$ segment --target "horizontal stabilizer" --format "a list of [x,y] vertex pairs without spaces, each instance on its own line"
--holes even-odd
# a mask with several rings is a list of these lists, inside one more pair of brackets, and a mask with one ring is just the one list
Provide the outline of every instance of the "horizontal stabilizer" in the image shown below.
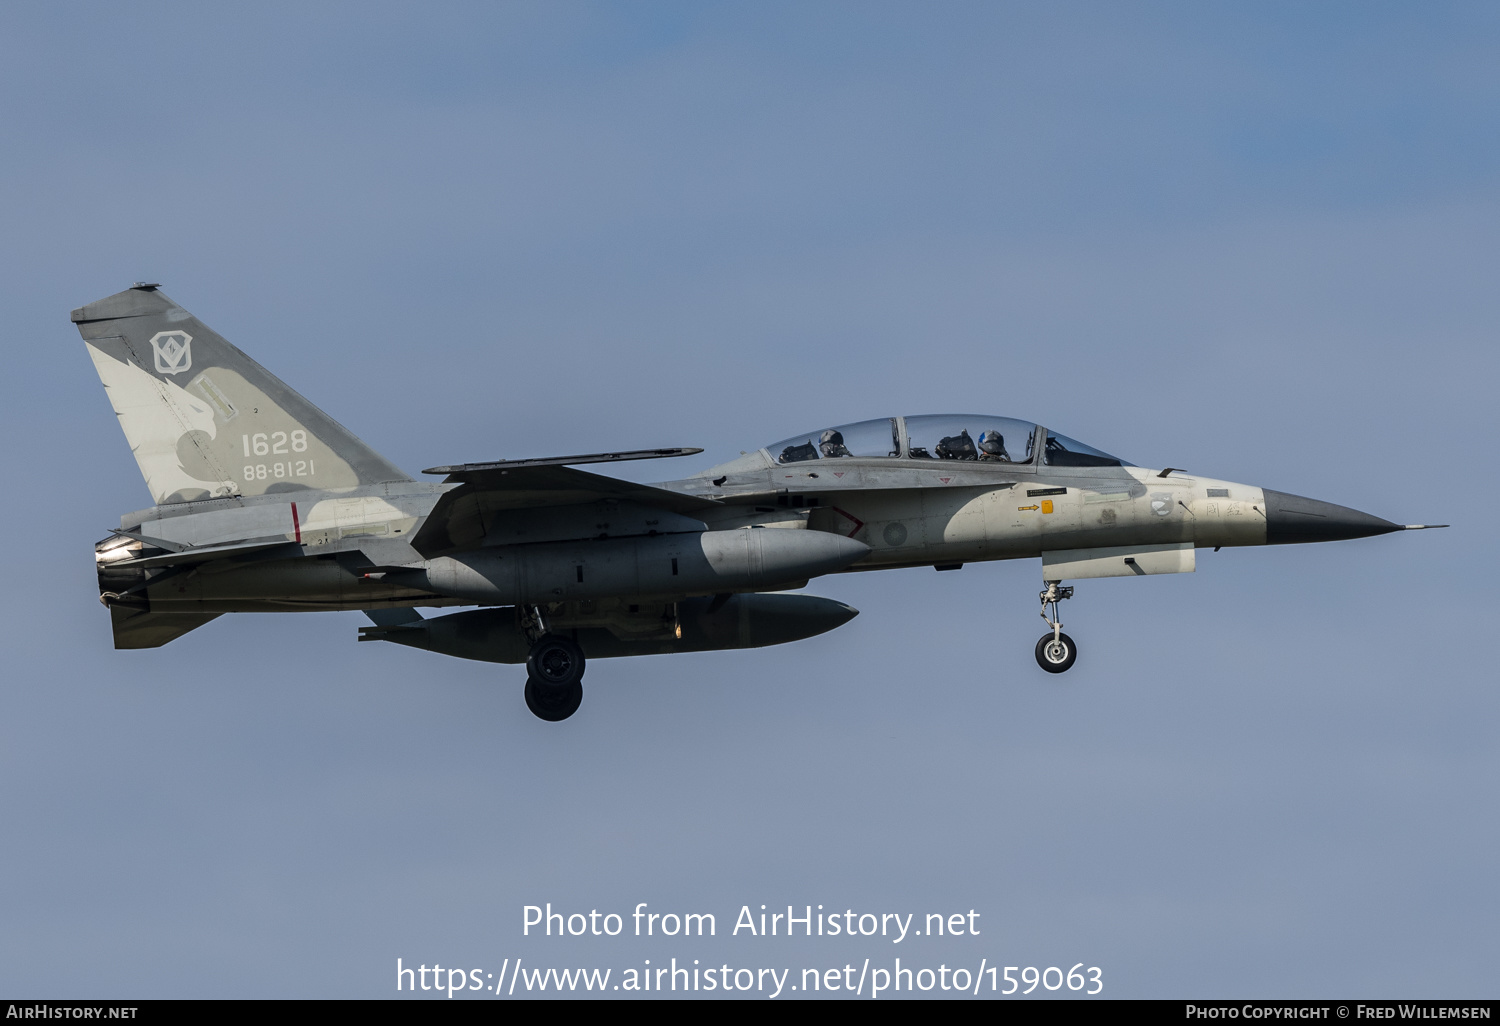
[[[376,627],[394,627],[421,623],[424,619],[418,611],[410,607],[396,607],[364,610],[364,615],[370,619]],[[360,628],[365,631],[371,628]]]
[[[215,560],[255,554],[265,557],[273,555],[271,550],[284,549],[287,557],[299,556],[303,553],[302,546],[284,539],[253,542],[239,542],[197,547],[178,547],[177,551],[169,551],[161,555],[134,558],[111,564],[115,568],[148,568],[191,565]],[[140,537],[146,544],[165,548],[166,544],[148,537]]]
[[358,641],[373,640],[388,640],[390,635],[426,631],[425,621],[420,621],[405,624],[360,626]]
[[390,640],[389,635],[425,631],[428,622],[415,609],[408,607],[369,609],[362,611],[374,624],[359,627],[359,641],[374,640]]
[[115,649],[143,649],[160,647],[217,618],[221,613],[160,613],[116,605],[110,607]]
[[132,539],[143,542],[144,544],[170,552],[178,552],[190,547],[186,544],[148,536],[138,531],[119,529],[111,529],[110,533],[117,536]]

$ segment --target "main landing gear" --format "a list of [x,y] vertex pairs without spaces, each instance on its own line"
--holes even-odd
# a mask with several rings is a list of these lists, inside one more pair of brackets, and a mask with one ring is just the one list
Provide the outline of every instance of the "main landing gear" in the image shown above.
[[1043,609],[1040,615],[1053,629],[1036,642],[1035,657],[1040,667],[1049,673],[1062,673],[1072,667],[1076,659],[1077,651],[1075,643],[1067,634],[1062,633],[1062,626],[1058,612],[1058,602],[1072,597],[1074,590],[1072,586],[1060,587],[1058,582],[1045,582],[1048,586],[1039,595]]
[[545,617],[540,607],[533,606],[523,624],[532,643],[527,661],[528,677],[524,692],[526,704],[534,715],[549,722],[561,721],[573,715],[579,709],[583,695],[581,680],[585,667],[584,653],[574,640],[564,635],[548,632]]

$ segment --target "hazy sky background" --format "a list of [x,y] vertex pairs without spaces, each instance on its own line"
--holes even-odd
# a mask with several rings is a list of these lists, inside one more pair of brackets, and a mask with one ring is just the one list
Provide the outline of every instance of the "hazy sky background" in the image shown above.
[[[1491,4],[544,3],[489,4],[8,4],[0,14],[0,294],[7,317],[0,399],[8,569],[0,631],[0,990],[13,997],[387,996],[396,960],[497,971],[502,961],[623,968],[670,959],[786,968],[874,965],[1100,965],[1111,997],[1495,997],[1500,786],[1494,537],[1500,175],[1500,9]],[[355,641],[360,614],[228,616],[158,651],[115,653],[92,575],[91,544],[149,499],[68,310],[149,279],[402,466],[653,446],[704,446],[700,458],[628,468],[641,480],[680,476],[803,429],[896,413],[977,411],[1034,419],[1144,466],[1170,465],[1454,529],[1315,546],[1201,552],[1196,575],[1084,582],[1062,612],[1081,656],[1061,679],[1038,670],[1035,562],[834,576],[809,588],[863,610],[836,633],[777,649],[592,663],[581,713],[560,726],[535,720],[520,699],[524,671]],[[887,941],[724,937],[743,903],[878,912],[980,911],[981,938]],[[521,906],[548,901],[569,911],[713,911],[722,936],[693,942],[522,939]]]

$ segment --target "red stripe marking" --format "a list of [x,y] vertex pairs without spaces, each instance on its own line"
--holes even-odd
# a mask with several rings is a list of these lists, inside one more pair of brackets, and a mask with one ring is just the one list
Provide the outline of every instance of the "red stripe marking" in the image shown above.
[[852,514],[837,507],[833,507],[833,511],[846,518],[854,524],[853,529],[848,532],[847,537],[853,538],[864,525],[864,522],[860,520]]
[[301,544],[302,540],[300,525],[296,503],[291,503],[291,510],[294,529],[295,539],[296,543]]

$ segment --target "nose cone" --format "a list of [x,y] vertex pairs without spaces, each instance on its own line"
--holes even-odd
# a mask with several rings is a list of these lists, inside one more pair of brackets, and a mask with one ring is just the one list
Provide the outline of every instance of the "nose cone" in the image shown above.
[[1263,489],[1267,522],[1266,544],[1277,544],[1315,542],[1359,538],[1403,530],[1402,526],[1354,509],[1300,496]]

